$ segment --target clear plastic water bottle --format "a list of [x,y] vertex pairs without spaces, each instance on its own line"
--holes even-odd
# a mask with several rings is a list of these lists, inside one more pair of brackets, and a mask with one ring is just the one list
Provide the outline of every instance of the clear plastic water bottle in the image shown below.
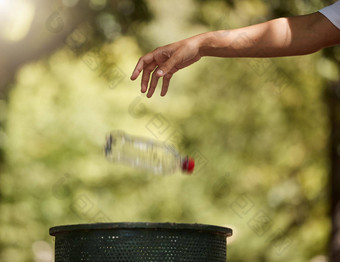
[[172,147],[156,141],[144,138],[132,136],[118,130],[106,135],[105,154],[109,161],[124,164],[132,167],[142,169],[157,174],[172,174],[181,171],[184,173],[189,174],[193,172],[194,166],[194,159],[190,157],[183,157]]

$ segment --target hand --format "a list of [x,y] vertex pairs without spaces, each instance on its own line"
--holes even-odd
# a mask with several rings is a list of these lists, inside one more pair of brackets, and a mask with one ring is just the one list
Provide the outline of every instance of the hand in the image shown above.
[[[175,72],[196,62],[201,58],[199,51],[199,47],[198,40],[195,37],[187,39],[181,41],[157,48],[153,51],[141,57],[138,62],[131,76],[131,80],[135,80],[139,75],[141,71],[143,71],[141,83],[141,92],[145,93],[149,87],[147,95],[148,99],[152,96],[154,92],[160,77],[163,77],[161,96],[164,96],[168,90],[170,80]],[[149,86],[150,75],[152,73],[151,81]]]

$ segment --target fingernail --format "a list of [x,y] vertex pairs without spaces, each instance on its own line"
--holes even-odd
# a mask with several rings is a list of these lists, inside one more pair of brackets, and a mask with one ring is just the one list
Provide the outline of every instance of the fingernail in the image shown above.
[[161,76],[165,75],[164,74],[163,70],[159,69],[158,71],[157,69],[157,74]]

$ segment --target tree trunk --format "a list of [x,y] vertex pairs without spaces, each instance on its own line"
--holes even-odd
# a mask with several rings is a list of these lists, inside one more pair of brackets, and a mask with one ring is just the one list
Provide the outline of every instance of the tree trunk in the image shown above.
[[340,82],[337,83],[332,85],[329,94],[330,116],[331,128],[330,147],[331,151],[330,190],[331,211],[332,225],[332,229],[330,243],[330,262],[340,262]]

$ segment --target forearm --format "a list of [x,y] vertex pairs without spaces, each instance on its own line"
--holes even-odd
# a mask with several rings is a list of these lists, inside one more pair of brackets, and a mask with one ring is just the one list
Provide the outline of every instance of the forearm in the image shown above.
[[[263,23],[238,29],[212,32],[207,33],[196,36],[200,47],[200,55],[205,56],[230,57],[276,57],[283,56],[302,55],[312,53],[324,47],[336,44],[340,42],[338,30],[320,13],[315,13],[309,15],[286,18],[280,18]],[[325,30],[326,26],[330,30]]]
[[[166,95],[170,80],[173,74],[179,70],[199,61],[202,56],[231,57],[274,57],[300,55],[312,53],[326,47],[333,45],[340,44],[340,30],[335,26],[324,16],[319,12],[308,15],[286,18],[280,18],[263,23],[239,29],[210,32],[202,34],[157,48],[143,56],[139,60],[131,76],[131,80],[135,80],[142,71],[141,91],[144,93],[148,89],[147,97],[151,97],[155,90],[159,78],[163,77],[162,91],[161,96]],[[148,90],[149,81],[150,85]]]

